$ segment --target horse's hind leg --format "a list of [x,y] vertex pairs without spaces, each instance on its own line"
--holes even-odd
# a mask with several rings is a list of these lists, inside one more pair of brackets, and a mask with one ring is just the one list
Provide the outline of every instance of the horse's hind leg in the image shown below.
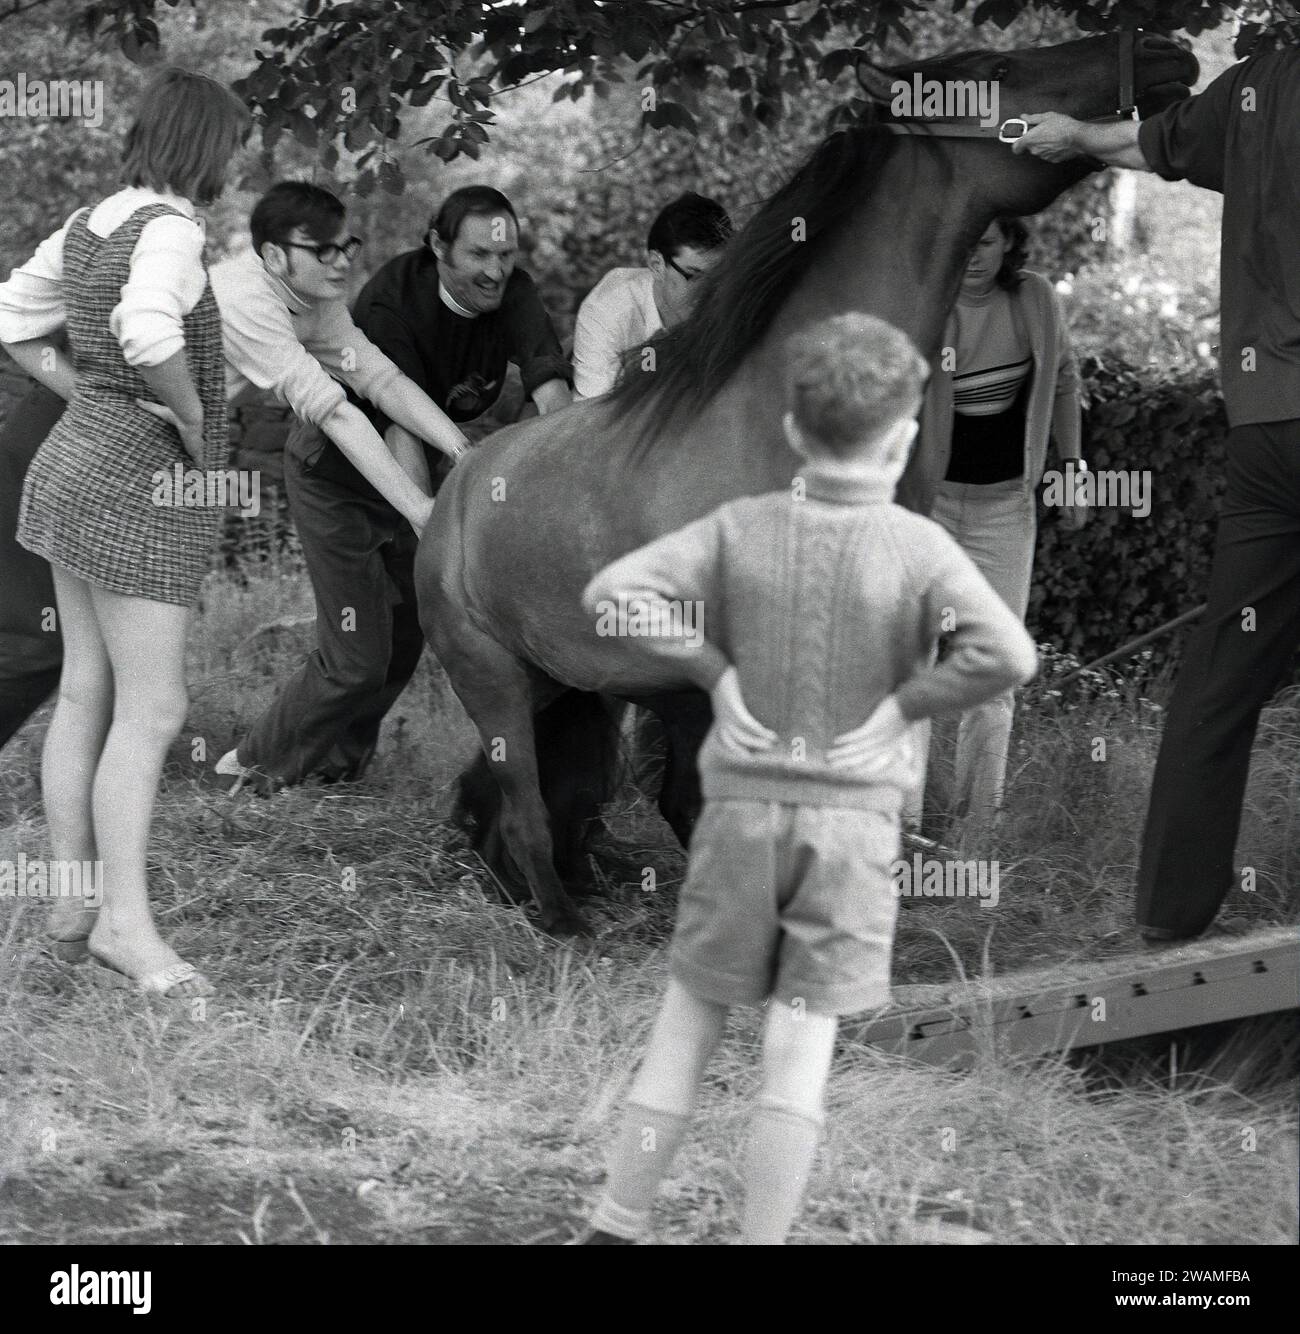
[[593,877],[585,854],[591,836],[599,827],[599,807],[613,796],[618,774],[621,703],[590,693],[571,689],[542,709],[535,719],[536,751],[543,799],[549,814],[557,873],[567,886],[590,888]]
[[[687,847],[703,802],[696,760],[699,749],[712,723],[712,713],[709,698],[702,690],[683,690],[646,698],[639,701],[652,712],[662,725],[665,749],[658,803],[660,811],[683,847]],[[653,736],[653,729],[643,727],[640,734],[644,739]]]
[[453,819],[469,836],[472,848],[488,868],[503,899],[517,905],[527,901],[531,896],[529,886],[509,855],[501,836],[500,823],[502,807],[501,791],[490,770],[486,756],[481,750],[458,779]]
[[[460,610],[444,603],[426,621],[425,628],[434,651],[479,734],[487,769],[500,791],[499,840],[508,858],[523,876],[538,906],[542,928],[559,935],[585,931],[583,919],[569,898],[555,870],[549,820],[540,789],[533,718],[535,694],[548,683],[530,673],[514,656],[471,624]],[[490,828],[483,835],[489,844],[498,836]]]

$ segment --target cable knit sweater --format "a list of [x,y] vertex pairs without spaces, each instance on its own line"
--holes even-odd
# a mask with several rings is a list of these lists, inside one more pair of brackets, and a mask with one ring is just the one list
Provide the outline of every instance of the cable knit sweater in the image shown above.
[[[628,635],[627,646],[673,662],[680,674],[708,690],[729,663],[735,665],[746,707],[781,738],[770,750],[742,755],[719,743],[715,726],[698,756],[704,794],[709,799],[751,799],[896,811],[916,779],[915,760],[871,781],[828,765],[824,752],[834,737],[863,723],[891,692],[908,720],[969,708],[1033,677],[1037,664],[1033,641],[964,552],[937,524],[892,503],[893,479],[807,468],[799,473],[790,491],[739,499],[611,564],[591,581],[583,604],[593,615],[613,604],[630,610],[634,627],[638,602],[695,603],[702,614],[703,643],[692,647],[689,634]],[[938,663],[934,652],[939,633],[950,633],[949,649]]]

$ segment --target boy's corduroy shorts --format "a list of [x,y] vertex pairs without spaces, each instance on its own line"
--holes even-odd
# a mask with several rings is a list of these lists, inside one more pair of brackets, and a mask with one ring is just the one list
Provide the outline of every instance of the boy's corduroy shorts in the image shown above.
[[707,802],[692,836],[688,874],[681,893],[671,952],[671,974],[694,994],[723,1004],[759,1004],[770,996],[819,1014],[848,1014],[888,1004],[892,944],[898,904],[890,871],[899,854],[899,818],[869,810],[744,800],[716,800]]

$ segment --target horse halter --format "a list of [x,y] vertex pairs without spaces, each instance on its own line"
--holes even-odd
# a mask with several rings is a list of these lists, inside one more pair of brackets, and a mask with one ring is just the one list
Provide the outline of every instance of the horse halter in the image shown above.
[[[1022,117],[1010,117],[997,126],[982,126],[976,117],[956,118],[928,118],[915,116],[878,120],[876,125],[895,134],[930,134],[936,137],[996,138],[999,142],[1012,144],[1031,128]],[[1118,108],[1113,114],[1088,119],[1088,123],[1103,123],[1136,119],[1135,76],[1135,48],[1142,29],[1124,29],[1119,32],[1118,63]]]

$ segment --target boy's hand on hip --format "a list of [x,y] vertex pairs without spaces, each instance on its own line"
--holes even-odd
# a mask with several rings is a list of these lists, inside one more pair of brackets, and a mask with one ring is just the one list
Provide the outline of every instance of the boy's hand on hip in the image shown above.
[[911,724],[903,715],[892,693],[884,700],[863,724],[834,738],[827,752],[828,763],[835,769],[855,771],[865,777],[878,776],[892,765],[908,758],[912,744]]
[[772,748],[777,740],[777,734],[752,716],[745,705],[740,691],[737,670],[731,665],[720,676],[711,691],[711,703],[720,741],[729,749],[745,754],[754,753]]

